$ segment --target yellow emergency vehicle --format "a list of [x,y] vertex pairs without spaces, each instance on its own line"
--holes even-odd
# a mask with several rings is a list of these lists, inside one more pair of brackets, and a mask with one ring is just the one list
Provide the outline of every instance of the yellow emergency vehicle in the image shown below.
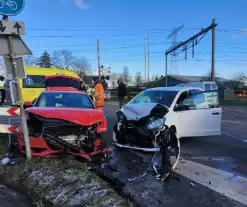
[[33,102],[40,94],[45,88],[45,77],[47,76],[60,75],[71,76],[76,78],[80,78],[76,73],[70,70],[54,68],[47,68],[29,67],[25,67],[26,71],[26,78],[22,80],[20,80],[20,86],[21,90],[22,98],[24,102]]

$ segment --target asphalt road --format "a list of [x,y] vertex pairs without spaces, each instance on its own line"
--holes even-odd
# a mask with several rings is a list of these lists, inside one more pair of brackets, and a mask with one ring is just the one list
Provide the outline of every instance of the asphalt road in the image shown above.
[[[110,169],[105,169],[110,173],[118,176],[121,181],[126,183],[127,189],[130,193],[135,195],[135,199],[144,205],[151,206],[247,206],[247,111],[247,107],[227,107],[223,109],[222,124],[222,136],[181,139],[181,158],[174,175],[174,179],[168,183],[161,183],[156,180],[150,167],[150,160],[153,154],[125,150],[112,147],[112,129],[116,119],[115,113],[119,107],[114,103],[107,103],[104,109],[105,115],[108,120],[108,130],[104,137],[106,143],[113,151],[113,162],[118,170]],[[0,123],[8,123],[8,119],[0,116]],[[11,124],[18,123],[18,119],[14,119]],[[120,168],[124,165],[124,169]]]
[[0,185],[0,206],[7,207],[32,207],[36,206],[29,201],[23,196],[13,191],[2,185]]
[[[168,201],[163,203],[169,206],[200,206],[204,205],[223,206],[243,206],[247,205],[247,118],[247,107],[242,107],[229,107],[223,108],[222,125],[222,136],[218,136],[195,138],[191,138],[181,139],[181,156],[183,160],[178,165],[176,174],[179,178],[180,182],[172,181],[170,188],[167,186],[159,190],[155,189],[157,195],[166,197]],[[110,104],[105,106],[105,114],[108,119],[108,131],[105,137],[109,146],[112,142],[112,128],[116,120],[115,113],[118,109],[117,104]],[[130,151],[142,157],[147,162],[151,160],[152,155],[145,153]],[[192,182],[196,187],[190,187]],[[144,186],[142,185],[142,191],[145,192]],[[151,184],[147,183],[147,189]]]

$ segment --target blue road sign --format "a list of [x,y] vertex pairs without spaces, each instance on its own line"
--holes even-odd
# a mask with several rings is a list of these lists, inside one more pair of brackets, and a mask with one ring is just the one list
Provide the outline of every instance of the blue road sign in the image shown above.
[[0,14],[7,16],[13,16],[19,14],[23,9],[25,4],[25,0],[0,0]]

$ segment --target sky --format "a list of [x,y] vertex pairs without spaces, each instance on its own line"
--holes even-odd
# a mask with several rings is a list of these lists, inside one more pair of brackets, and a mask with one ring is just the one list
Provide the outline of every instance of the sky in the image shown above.
[[[247,72],[247,11],[247,0],[175,0],[171,1],[159,0],[45,0],[26,0],[26,4],[24,9],[19,15],[9,18],[12,20],[25,21],[26,35],[22,37],[32,51],[34,56],[37,57],[45,50],[51,53],[55,50],[66,49],[72,51],[73,55],[79,57],[86,57],[96,72],[97,65],[97,51],[96,42],[98,38],[100,42],[100,52],[101,64],[105,67],[111,67],[113,72],[122,73],[124,66],[128,67],[133,76],[140,71],[144,76],[144,40],[145,35],[149,34],[150,40],[150,77],[165,74],[165,51],[172,45],[172,40],[167,38],[173,29],[184,25],[177,36],[177,41],[184,41],[212,23],[212,19],[215,18],[217,23],[216,32],[216,58],[215,71],[217,75],[227,78],[231,77],[240,72]],[[187,60],[184,60],[185,56],[184,52],[177,55],[176,58],[168,57],[168,74],[191,75],[205,75],[211,70],[211,46],[212,34],[210,30],[201,40],[195,48],[195,55],[192,59],[192,52],[190,48],[187,52]]]

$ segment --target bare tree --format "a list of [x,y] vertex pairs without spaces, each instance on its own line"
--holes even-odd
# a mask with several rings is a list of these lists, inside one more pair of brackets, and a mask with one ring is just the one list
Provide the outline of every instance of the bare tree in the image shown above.
[[131,83],[132,78],[131,77],[128,67],[124,67],[124,70],[122,76],[126,85],[129,85],[127,84]]
[[231,78],[231,82],[229,83],[228,84],[229,87],[235,90],[239,89],[243,89],[244,87],[244,85],[247,81],[247,74],[243,73],[245,72],[242,72],[238,73],[232,76],[234,77]]
[[59,50],[59,51],[57,50],[52,53],[52,62],[55,67],[59,68],[68,69],[72,69],[73,63],[74,65],[75,58],[72,54],[72,52],[68,50],[64,49],[65,50]]
[[110,82],[113,88],[117,87],[117,82],[121,76],[120,74],[116,73],[112,73],[110,77]]
[[151,81],[156,81],[158,79],[158,75],[153,75]]
[[138,87],[142,85],[143,84],[143,80],[141,74],[141,72],[137,72],[135,78],[135,85]]
[[[202,81],[211,81],[211,71],[208,72],[203,76]],[[217,75],[219,74],[215,73],[215,77],[219,76]]]
[[24,56],[24,65],[26,66],[33,67],[37,65],[36,62],[37,64],[37,58],[33,57],[35,56],[30,55],[28,56]]
[[79,58],[75,59],[72,65],[73,72],[74,70],[81,78],[91,72],[92,72],[91,64],[88,61],[85,57],[81,57],[83,58]]

